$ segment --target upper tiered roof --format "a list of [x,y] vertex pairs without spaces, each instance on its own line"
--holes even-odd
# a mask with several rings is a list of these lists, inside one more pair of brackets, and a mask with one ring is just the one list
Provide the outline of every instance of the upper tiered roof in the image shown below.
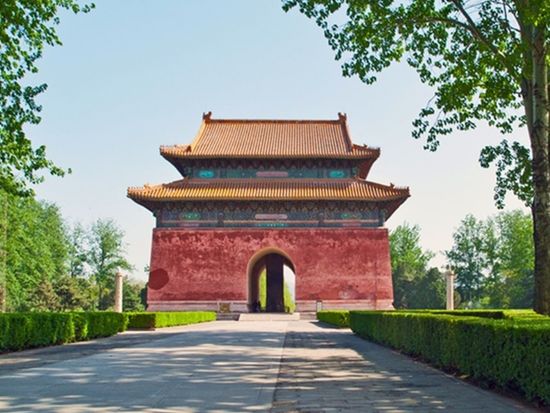
[[258,120],[212,119],[211,112],[203,115],[203,120],[199,131],[191,145],[162,146],[159,151],[166,159],[183,158],[297,158],[376,159],[380,153],[379,149],[352,144],[348,129],[346,115],[340,113],[337,120]]

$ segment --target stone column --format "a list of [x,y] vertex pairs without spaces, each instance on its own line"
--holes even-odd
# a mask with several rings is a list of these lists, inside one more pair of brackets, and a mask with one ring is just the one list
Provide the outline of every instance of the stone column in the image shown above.
[[454,285],[455,275],[453,271],[449,269],[445,271],[446,283],[446,309],[449,310],[454,310]]
[[115,300],[114,311],[117,312],[121,313],[123,310],[123,275],[121,272],[117,272],[115,276]]

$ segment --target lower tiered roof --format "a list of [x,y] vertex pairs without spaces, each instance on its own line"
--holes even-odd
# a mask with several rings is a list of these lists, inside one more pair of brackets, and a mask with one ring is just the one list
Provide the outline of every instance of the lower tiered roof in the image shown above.
[[338,201],[353,201],[386,202],[391,201],[391,205],[388,209],[388,217],[403,202],[409,197],[409,189],[396,187],[392,185],[388,186],[355,178],[347,179],[218,179],[214,180],[200,179],[184,179],[161,185],[147,185],[143,187],[133,187],[128,189],[128,197],[149,208],[152,203],[165,202],[190,201]]

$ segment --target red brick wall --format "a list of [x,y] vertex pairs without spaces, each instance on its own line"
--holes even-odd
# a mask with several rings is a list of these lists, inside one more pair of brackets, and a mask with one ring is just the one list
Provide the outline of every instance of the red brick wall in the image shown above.
[[154,229],[148,295],[151,310],[169,309],[216,308],[222,303],[231,306],[231,311],[245,311],[248,298],[248,270],[259,257],[269,252],[283,253],[294,265],[296,276],[296,300],[300,311],[314,310],[317,301],[323,301],[323,308],[391,308],[393,297],[389,251],[388,234],[386,228],[344,229],[321,228],[317,229]]

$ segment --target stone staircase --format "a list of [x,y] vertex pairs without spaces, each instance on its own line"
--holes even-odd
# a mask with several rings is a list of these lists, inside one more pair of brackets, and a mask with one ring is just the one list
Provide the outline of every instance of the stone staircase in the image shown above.
[[219,312],[217,315],[217,320],[221,320],[248,321],[287,321],[310,320],[316,320],[316,312],[307,312],[288,314],[290,313],[233,313],[235,312],[223,313]]
[[296,321],[300,320],[300,313],[291,313],[293,314],[285,313],[242,313],[239,317],[239,321]]

